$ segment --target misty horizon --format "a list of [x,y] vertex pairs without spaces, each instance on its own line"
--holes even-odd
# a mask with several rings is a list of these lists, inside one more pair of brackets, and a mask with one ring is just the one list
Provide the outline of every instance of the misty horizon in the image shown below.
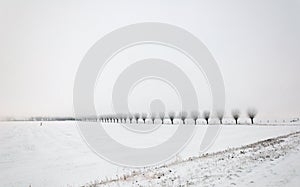
[[[72,6],[63,8],[54,2],[43,3],[31,2],[24,4],[14,12],[14,2],[1,2],[6,6],[0,6],[2,28],[0,37],[1,41],[0,48],[2,52],[0,56],[0,117],[63,116],[73,116],[73,93],[74,81],[79,64],[90,47],[94,45],[96,41],[111,31],[130,24],[144,22],[164,22],[184,28],[197,37],[205,44],[217,62],[223,77],[225,87],[226,99],[225,111],[229,117],[232,109],[241,109],[243,116],[248,107],[258,108],[258,118],[290,118],[300,116],[300,92],[299,81],[300,57],[298,51],[300,47],[300,10],[299,1],[275,1],[271,3],[267,1],[255,1],[233,4],[211,2],[204,4],[197,1],[190,3],[176,2],[170,7],[168,3],[156,1],[149,3],[134,2],[130,3],[119,2],[120,6],[115,6],[113,2],[72,3]],[[95,107],[98,113],[111,113],[111,98],[107,96],[113,82],[121,68],[117,63],[134,59],[132,54],[140,54],[136,58],[153,55],[162,58],[169,55],[171,60],[183,59],[175,63],[179,66],[183,64],[184,58],[172,50],[150,46],[132,48],[112,60],[112,64],[103,75],[108,77],[105,82],[99,82],[95,87]],[[132,112],[147,111],[147,100],[154,98],[147,93],[157,86],[164,92],[158,94],[168,105],[167,110],[178,110],[176,95],[167,91],[166,85],[158,83],[154,85],[146,82],[142,85],[138,85],[128,97]],[[211,109],[211,98],[208,86],[203,75],[187,68],[185,70],[194,80],[198,86],[196,89],[200,106],[199,111]],[[115,20],[114,15],[120,14],[124,15]],[[160,10],[155,9],[159,4]]]

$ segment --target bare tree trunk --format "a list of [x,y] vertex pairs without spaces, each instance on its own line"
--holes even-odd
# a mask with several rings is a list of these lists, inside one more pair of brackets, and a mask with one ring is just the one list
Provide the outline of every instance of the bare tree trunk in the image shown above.
[[251,123],[254,124],[254,118],[251,118]]

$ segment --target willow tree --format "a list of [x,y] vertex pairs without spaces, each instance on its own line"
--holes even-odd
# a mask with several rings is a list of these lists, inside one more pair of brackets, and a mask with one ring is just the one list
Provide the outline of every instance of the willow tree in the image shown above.
[[134,118],[136,122],[137,125],[138,123],[138,121],[140,117],[140,114],[139,113],[135,113],[134,116]]
[[185,121],[188,115],[188,113],[184,111],[183,111],[179,113],[179,117],[182,121],[184,125],[185,123]]
[[224,124],[221,122],[223,122],[224,112],[223,110],[218,110],[217,113],[217,117],[219,120],[220,124]]
[[160,112],[159,114],[159,118],[160,118],[162,124],[164,124],[165,113],[164,112]]
[[129,113],[127,116],[129,120],[129,123],[132,123],[133,115]]
[[173,123],[176,115],[175,112],[171,111],[168,113],[169,119],[170,117],[171,124],[175,124]]
[[146,120],[148,116],[148,114],[146,113],[142,113],[141,117],[145,125]]
[[251,121],[251,124],[254,124],[254,119],[257,114],[257,110],[253,108],[251,108],[247,110],[247,114]]
[[198,120],[200,114],[199,111],[195,111],[197,110],[191,112],[191,117],[194,121],[195,126],[197,124],[197,120]]
[[203,117],[206,121],[207,124],[209,124],[210,112],[211,111],[204,111],[203,113]]
[[238,124],[238,120],[240,116],[240,111],[236,109],[232,110],[232,116],[234,119],[236,124]]
[[156,113],[151,113],[151,116],[150,117],[154,125],[156,117]]

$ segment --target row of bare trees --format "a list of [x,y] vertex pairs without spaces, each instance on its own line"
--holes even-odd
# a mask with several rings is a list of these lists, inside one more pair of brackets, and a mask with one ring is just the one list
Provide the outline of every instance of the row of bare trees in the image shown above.
[[[146,113],[123,114],[109,115],[103,115],[98,118],[101,122],[110,123],[127,123],[125,122],[133,123],[133,120],[135,120],[135,123],[138,123],[140,119],[145,124],[147,119],[152,120],[150,121],[154,124],[156,119],[160,119],[161,123],[164,124],[165,120],[165,119],[169,119],[171,122],[171,124],[174,124],[174,120],[177,119],[181,120],[183,124],[186,124],[186,120],[190,117],[194,122],[194,124],[197,124],[197,120],[200,119],[200,112],[198,111],[192,111],[189,116],[187,112],[183,111],[178,113],[178,116],[174,111],[170,111],[167,116],[164,112],[161,112],[157,115],[156,113],[152,113],[149,115]],[[257,115],[257,111],[254,109],[248,109],[247,111],[247,115],[250,119],[252,124],[254,123],[254,119]],[[234,119],[236,124],[238,124],[238,121],[240,117],[240,111],[235,109],[236,110],[232,110],[231,115],[232,113],[232,118]],[[206,122],[206,124],[209,124],[209,120],[212,118],[210,112],[211,111],[204,111],[202,115],[203,118]],[[224,112],[222,111],[217,111],[216,116],[220,123],[221,124],[223,124]]]
[[[247,115],[250,119],[251,120],[251,124],[254,124],[254,118],[255,118],[257,114],[257,110],[252,108],[247,110]],[[236,124],[238,124],[238,120],[240,117],[240,111],[236,109],[234,110],[232,110],[232,116],[234,119]]]

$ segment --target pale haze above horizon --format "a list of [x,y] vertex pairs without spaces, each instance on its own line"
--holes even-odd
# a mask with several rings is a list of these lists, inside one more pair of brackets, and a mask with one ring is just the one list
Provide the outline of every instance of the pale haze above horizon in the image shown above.
[[[236,108],[241,110],[243,116],[248,107],[255,107],[258,111],[258,118],[273,118],[300,117],[300,0],[267,0],[241,1],[237,0],[227,1],[170,1],[98,1],[31,1],[1,0],[0,5],[0,112],[0,117],[57,116],[73,116],[73,89],[75,76],[80,63],[84,56],[93,44],[105,35],[116,29],[135,23],[152,22],[166,23],[180,27],[191,33],[203,42],[216,60],[223,77],[226,95],[226,116],[230,116],[230,111]],[[113,84],[113,78],[117,76],[118,67],[118,61],[129,60],[133,53],[146,56],[156,55],[162,57],[169,55],[171,60],[180,59],[180,55],[166,49],[164,53],[160,54],[161,48],[150,45],[126,51],[123,55],[116,58],[111,66],[103,76],[107,76],[107,81],[99,81],[95,88],[95,95],[96,109],[103,113],[110,113],[110,100],[102,92],[105,87]],[[147,109],[147,102],[142,102],[151,97],[151,91],[158,89],[162,90],[166,89],[162,96],[173,110],[172,105],[177,103],[176,96],[162,85],[145,81],[144,85],[137,86],[128,97],[130,107],[133,111]],[[209,109],[211,104],[209,90],[202,75],[187,67],[185,71],[198,83],[196,88],[200,105],[199,110]]]

